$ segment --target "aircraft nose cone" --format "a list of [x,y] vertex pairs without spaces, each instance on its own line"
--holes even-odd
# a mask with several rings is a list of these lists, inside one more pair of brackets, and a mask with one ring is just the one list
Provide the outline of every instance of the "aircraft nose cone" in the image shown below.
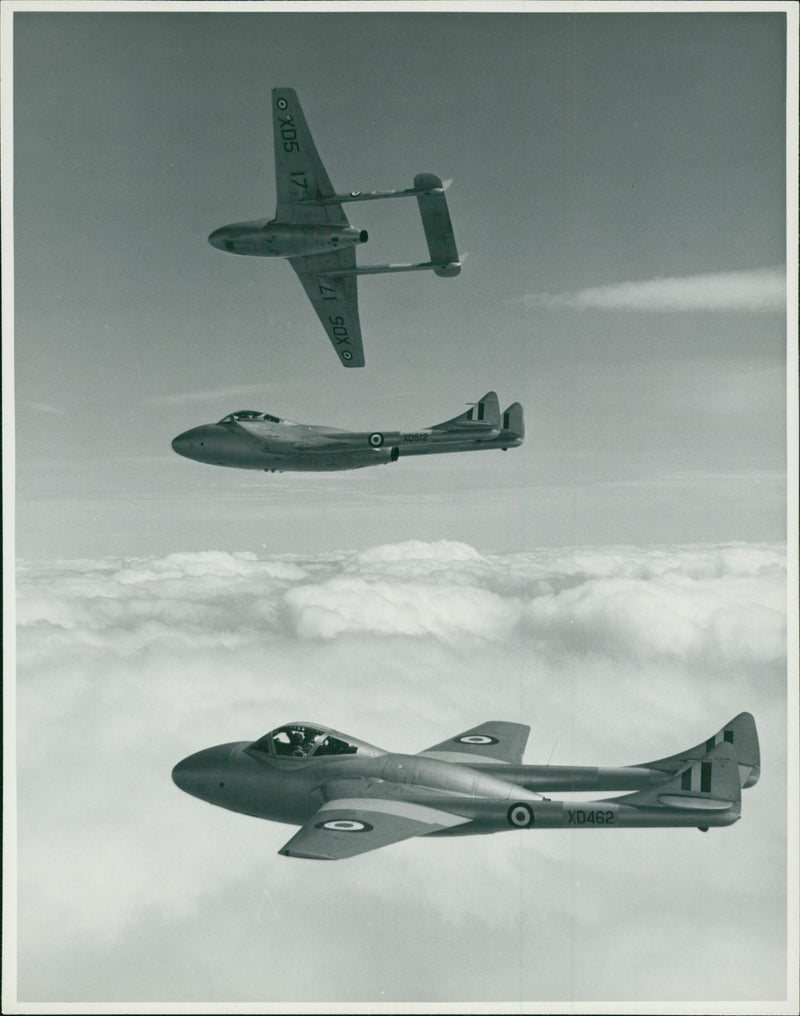
[[182,790],[191,794],[195,793],[197,786],[199,773],[198,768],[194,761],[194,756],[190,756],[175,765],[172,771],[172,781]]
[[172,779],[176,786],[188,794],[207,800],[214,799],[221,776],[224,783],[224,776],[232,750],[236,747],[235,743],[208,748],[191,755],[177,763],[172,770]]
[[171,443],[172,449],[181,456],[202,461],[205,459],[207,440],[209,434],[207,426],[199,426],[191,429],[176,436]]
[[[208,242],[217,249],[231,253],[246,253],[248,240],[254,231],[254,224],[246,223],[238,223],[224,226],[213,231],[208,237]],[[239,245],[240,240],[245,244],[243,250]]]
[[213,231],[208,237],[208,242],[217,249],[226,250],[226,242],[230,243],[230,239],[227,227],[222,227]]

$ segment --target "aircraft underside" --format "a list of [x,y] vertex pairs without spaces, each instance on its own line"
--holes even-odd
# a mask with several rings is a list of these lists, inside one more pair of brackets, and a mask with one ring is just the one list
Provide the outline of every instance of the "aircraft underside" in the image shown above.
[[[398,190],[336,193],[319,155],[295,91],[289,87],[272,90],[273,131],[277,204],[274,218],[232,223],[214,230],[208,238],[212,246],[226,253],[258,257],[280,257],[288,259],[315,310],[342,367],[357,368],[365,366],[356,284],[358,276],[413,271],[431,271],[439,277],[454,277],[460,273],[461,265],[445,196],[447,184],[434,173],[417,173],[412,187]],[[369,239],[366,231],[351,226],[342,207],[343,203],[399,198],[416,198],[430,260],[404,264],[357,265],[355,248]]]
[[438,444],[433,446],[405,445],[379,449],[362,451],[344,450],[340,452],[330,452],[318,454],[308,453],[286,456],[272,456],[265,454],[254,461],[253,465],[244,467],[269,471],[310,471],[317,472],[342,471],[392,463],[403,457],[485,450],[497,450],[515,446],[515,440],[509,440],[504,446],[496,442],[464,442],[450,445]]

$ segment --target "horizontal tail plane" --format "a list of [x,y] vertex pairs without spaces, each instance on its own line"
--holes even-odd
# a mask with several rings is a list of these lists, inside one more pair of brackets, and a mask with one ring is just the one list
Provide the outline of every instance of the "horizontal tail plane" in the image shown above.
[[440,266],[433,269],[436,275],[446,277],[451,277],[459,274],[461,268],[451,220],[444,192],[445,188],[441,179],[434,174],[418,174],[414,180],[414,186],[422,192],[416,196],[432,263]]

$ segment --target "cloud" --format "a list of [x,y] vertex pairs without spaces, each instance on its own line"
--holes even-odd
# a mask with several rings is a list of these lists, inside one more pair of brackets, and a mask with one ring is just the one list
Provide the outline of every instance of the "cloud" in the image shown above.
[[65,410],[52,404],[28,400],[23,400],[16,403],[17,409],[22,409],[36,413],[42,413],[50,415],[64,415]]
[[187,392],[145,397],[143,401],[148,404],[161,405],[173,405],[180,406],[188,404],[207,402],[216,400],[242,397],[242,398],[285,390],[288,386],[284,384],[270,383],[260,383],[258,384],[221,387],[216,389]]
[[783,266],[742,271],[710,273],[691,276],[630,281],[557,294],[546,293],[528,294],[520,300],[529,307],[661,312],[661,313],[701,311],[713,312],[784,312],[786,305],[786,274]]
[[[17,768],[19,812],[19,997],[29,1001],[279,1003],[333,1001],[377,1004],[582,999],[763,999],[779,997],[785,983],[785,624],[786,564],[784,548],[770,545],[573,548],[491,555],[454,541],[412,541],[355,551],[265,557],[220,551],[20,565],[18,580]],[[532,724],[528,762],[621,765],[663,755],[700,740],[744,708],[756,714],[762,741],[763,778],[746,796],[742,822],[704,837],[684,829],[582,835],[551,832],[408,842],[335,866],[288,860],[276,854],[293,829],[212,808],[177,791],[168,775],[177,759],[210,744],[253,738],[292,718],[328,723],[391,750],[415,752],[490,717]]]

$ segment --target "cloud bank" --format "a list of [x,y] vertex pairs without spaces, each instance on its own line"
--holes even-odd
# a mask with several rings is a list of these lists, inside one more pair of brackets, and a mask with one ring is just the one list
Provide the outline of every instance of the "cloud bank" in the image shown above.
[[287,386],[266,382],[258,384],[221,387],[210,390],[194,391],[145,397],[143,401],[148,404],[181,406],[189,404],[225,399],[261,396],[267,393],[285,390]]
[[[420,1002],[724,999],[753,1000],[781,997],[785,982],[785,556],[782,546],[752,545],[544,550],[490,555],[456,542],[411,542],[349,552],[261,557],[251,553],[177,553],[161,558],[22,563],[18,577],[19,998],[29,1001],[230,1002]],[[201,746],[257,737],[282,722],[303,718],[329,724],[391,750],[416,752],[486,718],[510,719],[533,726],[525,761],[617,765],[656,757],[697,742],[744,708],[755,713],[762,741],[763,777],[745,799],[743,820],[727,831],[635,830],[581,836],[559,831],[409,842],[333,866],[288,860],[275,853],[294,830],[213,808],[178,792],[169,779],[173,763]]]
[[710,273],[683,277],[658,278],[649,280],[631,281],[556,294],[546,293],[528,294],[521,301],[530,307],[552,309],[563,308],[620,311],[644,311],[664,313],[681,312],[784,312],[786,305],[786,274],[783,266],[742,271]]

